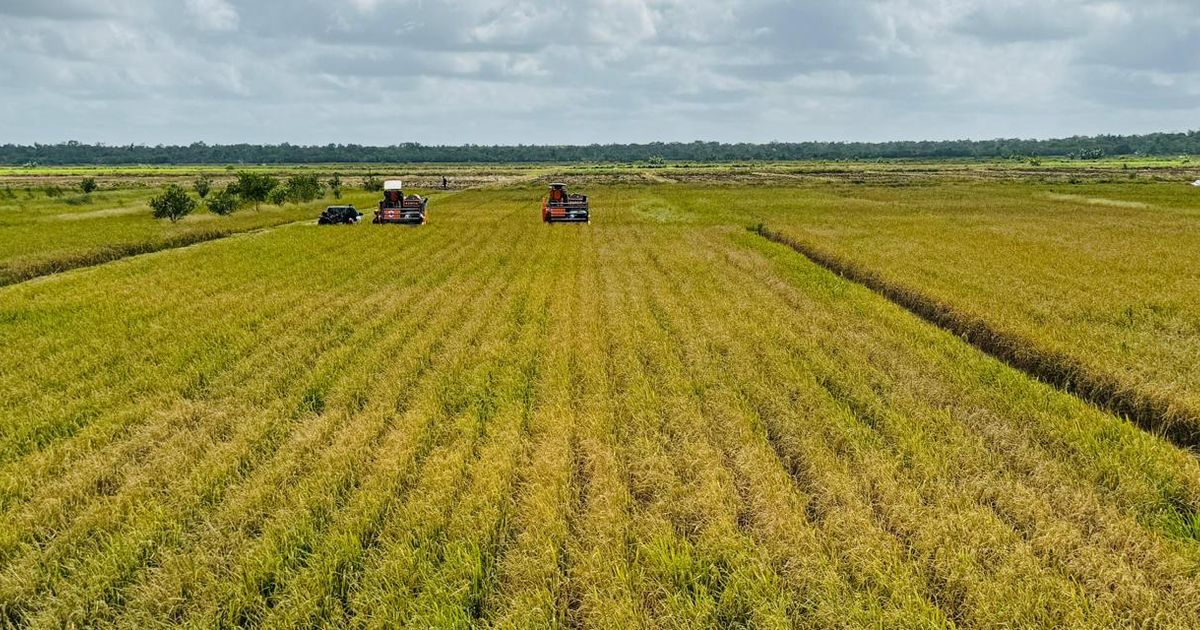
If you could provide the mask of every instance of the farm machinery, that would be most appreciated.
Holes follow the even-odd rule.
[[[588,196],[579,194],[569,194],[565,183],[551,183],[548,197],[543,202],[542,218],[545,223],[590,223],[590,216]]]
[[[389,180],[384,183],[384,199],[380,201],[378,210],[374,212],[373,224],[395,224],[422,225],[426,223],[426,212],[428,199],[415,194],[406,196],[403,190],[403,183],[398,180]]]
[[[361,220],[362,214],[352,205],[344,206],[330,206],[326,208],[318,218],[318,225],[355,224]]]

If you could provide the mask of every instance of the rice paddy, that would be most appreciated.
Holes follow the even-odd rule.
[[[844,191],[805,203],[805,212],[779,212],[764,219],[768,228],[829,265],[855,276],[870,276],[883,289],[935,311],[947,324],[972,338],[999,346],[999,352],[1128,416],[1186,446],[1200,446],[1200,275],[1200,195],[1184,182],[1062,186],[952,186],[900,191]]]
[[[697,627],[1192,628],[1200,624],[1200,462],[1177,444],[1006,364],[874,291],[746,228],[762,224],[964,310],[972,308],[1040,344],[1053,337],[1086,368],[1144,376],[1126,382],[1190,402],[1197,331],[1190,327],[1188,252],[1167,256],[1197,234],[1189,200],[1161,184],[1088,184],[1075,188],[987,182],[905,186],[794,181],[771,172],[770,183],[580,183],[593,200],[592,225],[548,227],[537,222],[542,187],[524,184],[441,196],[421,229],[286,222],[239,237],[140,255],[0,288],[0,610],[0,622],[14,627],[296,627],[693,628]],[[1147,284],[1171,310],[1136,309],[1127,334],[1112,339],[1105,314],[1087,320],[1080,305],[1126,308],[1110,287]],[[124,215],[44,223],[63,230]],[[4,226],[0,242],[24,242],[17,226]],[[1094,204],[1067,195],[1147,204]]]

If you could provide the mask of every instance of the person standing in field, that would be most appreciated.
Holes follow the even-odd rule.
[[[442,186],[443,190],[448,189],[448,182],[447,178],[443,175],[442,182]]]

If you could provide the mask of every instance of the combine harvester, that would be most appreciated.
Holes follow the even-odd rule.
[[[379,204],[379,209],[374,213],[373,224],[391,224],[422,225],[426,223],[426,209],[429,200],[418,195],[405,196],[403,192],[403,183],[399,180],[389,180],[384,183],[384,198]]]
[[[590,223],[590,215],[588,197],[585,195],[569,194],[564,183],[551,183],[548,197],[544,202],[542,212],[542,219],[546,224],[561,223]]]

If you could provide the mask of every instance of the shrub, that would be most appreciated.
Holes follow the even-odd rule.
[[[339,173],[334,173],[332,177],[328,181],[328,186],[332,194],[335,199],[341,199],[342,195],[342,182]]]
[[[57,198],[61,196],[65,193],[64,189],[56,185],[51,185],[44,188],[44,191],[47,197],[52,198]]]
[[[1092,148],[1088,149],[1082,149],[1076,152],[1069,153],[1068,157],[1073,160],[1099,160],[1104,158],[1106,154],[1104,148]]]
[[[174,223],[190,213],[195,209],[197,202],[189,196],[183,188],[176,184],[172,184],[167,186],[163,193],[151,199],[149,203],[153,210],[153,216],[158,219],[166,218]]]
[[[305,175],[295,175],[289,178],[286,185],[286,198],[294,203],[309,202],[321,196],[323,192],[323,187],[316,175],[307,174]]]
[[[87,177],[82,180],[80,184],[80,189],[85,195],[94,192],[98,187],[96,179],[92,177]]]
[[[288,189],[284,186],[277,186],[268,193],[266,201],[274,205],[280,206],[287,202],[288,196]]]
[[[194,181],[194,188],[198,196],[202,199],[206,198],[211,189],[212,183],[212,178],[206,175],[202,175]]]
[[[362,187],[364,191],[371,192],[383,191],[384,181],[372,175],[368,175],[362,179]]]
[[[212,213],[221,216],[226,216],[231,214],[237,210],[242,203],[233,187],[230,186],[212,196],[207,202],[208,210]]]
[[[89,204],[93,201],[89,194],[72,195],[64,199],[65,203],[70,206],[79,206]]]

